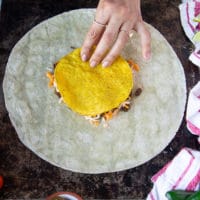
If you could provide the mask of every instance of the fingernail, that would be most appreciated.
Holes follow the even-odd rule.
[[[83,60],[84,62],[87,61],[87,57],[86,54],[85,54],[81,55],[82,62]]]
[[[108,61],[104,61],[102,64],[103,67],[105,67],[109,66],[109,62]]]
[[[97,62],[95,61],[91,61],[90,64],[91,67],[95,67],[97,64]]]

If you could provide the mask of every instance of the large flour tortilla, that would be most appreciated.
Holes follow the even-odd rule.
[[[139,64],[141,69],[135,76],[135,88],[141,87],[143,90],[142,94],[133,101],[133,105],[131,109],[128,113],[120,113],[115,119],[111,121],[108,128],[103,128],[103,126],[93,127],[86,121],[82,117],[66,108],[65,104],[58,104],[58,99],[53,90],[48,88],[48,81],[45,75],[46,71],[53,68],[53,64],[59,59],[72,50],[71,46],[79,47],[82,43],[86,33],[93,19],[94,10],[88,9],[81,9],[61,14],[46,21],[35,27],[24,36],[16,45],[12,51],[7,64],[3,86],[6,104],[10,118],[22,142],[40,157],[49,162],[62,168],[79,172],[90,173],[98,173],[119,171],[137,166],[147,161],[162,151],[172,139],[178,129],[182,119],[184,111],[186,97],[185,78],[182,67],[177,57],[172,49],[162,35],[156,30],[152,26],[148,25],[152,38],[152,48],[153,54],[150,62],[144,62],[141,57],[141,50],[138,37],[135,35],[127,45],[122,54],[126,58],[131,58]]]

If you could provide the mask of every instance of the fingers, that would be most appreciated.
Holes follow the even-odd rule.
[[[142,53],[144,59],[149,60],[151,57],[151,37],[150,33],[145,26],[144,22],[139,22],[136,27],[136,30],[140,36],[141,39]]]
[[[90,63],[91,67],[94,67],[101,62],[102,62],[103,67],[106,67],[112,64],[114,60],[115,60],[122,50],[126,43],[129,37],[129,31],[131,28],[131,23],[128,23],[124,24],[120,29],[120,27],[122,23],[119,19],[113,18],[109,23],[105,29],[98,24],[93,24],[87,36],[82,48],[81,55],[83,61],[86,61],[90,56]],[[95,50],[91,56],[92,50],[91,52],[92,47],[97,44],[98,44]]]
[[[106,28],[102,25],[97,24],[99,23],[93,23],[87,34],[82,47],[81,52],[81,57],[83,61],[87,61],[90,57],[91,55],[91,51],[93,47],[94,46],[98,43],[105,29]]]
[[[129,38],[129,34],[130,24],[126,23],[128,24],[123,25],[120,29],[118,33],[118,36],[115,42],[112,47],[108,53],[102,61],[102,66],[105,67],[110,66],[114,61],[120,54],[125,45]]]
[[[117,39],[115,43],[112,48],[107,55],[103,60],[102,62],[102,66],[105,67],[110,66],[114,61],[120,54],[126,42],[127,42],[128,38],[127,32],[121,31],[120,31]]]
[[[112,64],[115,59],[119,56],[128,39],[129,39],[129,35],[131,28],[131,24],[125,23],[120,29],[120,25],[121,23],[119,19],[117,24],[115,20],[111,20],[107,26],[106,28],[103,24],[97,24],[102,22],[93,23],[88,33],[85,41],[82,48],[81,55],[83,61],[90,59],[90,63],[91,67],[94,67],[101,62],[102,62],[103,67],[106,67]],[[151,37],[149,32],[145,26],[144,21],[140,21],[136,24],[135,29],[138,33],[139,34],[141,39],[142,53],[143,57],[147,60],[150,59],[151,55]],[[94,45],[98,45],[92,55],[92,49]]]
[[[119,31],[121,22],[118,19],[117,23],[115,19],[113,21],[111,18],[111,20],[106,28],[106,29],[103,34],[100,41],[99,42],[95,50],[90,59],[90,65],[93,67],[100,63],[101,62],[103,57],[108,53],[115,42]]]
[[[91,56],[94,45],[95,46],[98,44],[106,28],[110,18],[109,13],[107,13],[103,10],[105,9],[101,9],[102,5],[101,1],[100,0],[99,5],[95,17],[94,21],[89,30],[83,43],[81,50],[81,57],[83,61],[87,61]]]
[[[131,25],[127,23],[120,28],[120,29],[118,37],[114,44],[112,48],[103,60],[102,63],[103,67],[106,67],[112,64],[115,59],[119,56],[122,50],[129,38],[132,30],[131,27],[130,29]],[[135,29],[137,29],[136,30],[140,36],[141,40],[142,53],[143,57],[145,60],[149,60],[151,57],[151,37],[150,33],[145,26],[144,22],[139,21]]]
[[[141,41],[142,50],[142,54],[145,59],[150,59],[151,55],[151,37],[149,32],[146,28],[141,16],[139,0],[138,1],[120,0],[122,1],[115,0],[111,1],[107,0],[100,0],[99,3],[96,14],[96,18],[93,23],[88,32],[82,46],[81,53],[81,57],[83,61],[89,61],[92,68],[101,62],[104,67],[111,65],[115,59],[121,52],[127,41],[129,37],[130,30],[134,30],[140,35]]]

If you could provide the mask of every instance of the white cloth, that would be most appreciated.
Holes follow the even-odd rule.
[[[195,22],[194,19],[196,17],[200,14],[200,1],[196,0],[184,0],[182,4],[181,3],[179,7],[180,11],[180,15],[181,23],[185,32],[185,33],[187,36],[195,46],[195,49],[190,56],[189,59],[192,63],[199,67],[200,67],[200,42],[195,43],[192,39],[195,34],[200,31],[200,24],[199,22]]]
[[[189,95],[187,108],[186,115],[187,127],[189,131],[193,134],[198,135],[200,136],[200,80],[191,91]]]
[[[200,32],[200,23],[193,20],[197,17],[200,18],[200,0],[184,0],[180,6],[179,5],[181,23],[185,32],[187,36],[193,43],[195,47],[195,49],[189,57],[189,60],[194,64],[199,67],[200,67],[200,42],[194,42],[193,39],[194,35],[198,32]],[[190,91],[190,92],[188,100],[186,116],[187,126],[188,130],[193,134],[198,135],[200,136],[200,82]],[[200,142],[200,137],[199,138],[199,144]]]
[[[183,148],[174,158],[174,159],[167,164],[158,172],[151,179],[154,184],[153,188],[149,194],[147,198],[147,200],[167,200],[166,193],[171,190],[176,190],[180,189],[181,190],[196,191],[200,189],[200,151],[193,150],[189,148]]]

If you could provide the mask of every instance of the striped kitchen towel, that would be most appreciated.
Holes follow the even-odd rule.
[[[194,45],[195,47],[195,49],[191,54],[189,58],[190,61],[197,66],[200,67],[200,1],[196,0],[184,0],[186,1],[181,1],[183,2],[179,7],[180,11],[180,15],[181,23],[185,33]]]
[[[200,0],[184,0],[180,6],[179,5],[181,23],[185,32],[185,33],[194,45],[195,49],[190,56],[189,59],[192,62],[197,66],[200,67]],[[196,85],[190,92],[187,105],[186,119],[187,123],[187,127],[190,132],[196,135],[200,135],[200,82],[196,84]],[[200,144],[200,138],[199,136],[198,141]]]
[[[174,159],[167,164],[159,171],[153,176],[151,180],[154,184],[153,188],[147,197],[147,200],[167,200],[166,193],[171,190],[178,190],[195,191],[200,190],[200,151],[189,149],[191,148],[183,148],[174,158]]]
[[[200,80],[192,89],[189,94],[187,109],[186,114],[187,127],[189,131],[193,134],[200,136]]]

